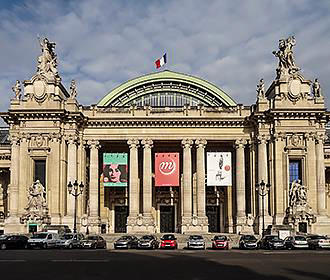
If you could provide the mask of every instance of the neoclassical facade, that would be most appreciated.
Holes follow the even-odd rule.
[[[52,224],[73,226],[75,214],[78,231],[113,233],[119,232],[140,233],[178,232],[183,233],[200,232],[261,233],[262,229],[274,230],[283,228],[306,232],[330,234],[330,203],[327,167],[330,163],[325,144],[326,136],[326,127],[329,117],[318,81],[313,82],[304,78],[295,64],[293,56],[294,37],[279,41],[279,50],[273,53],[279,60],[276,76],[267,90],[262,79],[257,87],[256,103],[249,106],[238,104],[226,93],[211,83],[196,77],[170,71],[159,72],[132,79],[112,90],[97,105],[81,106],[76,99],[79,92],[73,80],[68,90],[63,86],[57,67],[55,44],[45,39],[39,43],[42,49],[35,76],[21,84],[18,80],[13,88],[14,96],[7,111],[0,114],[9,127],[0,130],[0,230],[4,232],[26,232],[40,230],[46,225]],[[168,153],[177,155],[177,168],[178,184],[156,185],[157,175],[156,157]],[[106,155],[127,155],[127,177],[120,186],[108,184],[104,173]],[[212,155],[221,157],[217,179],[223,179],[226,171],[228,182],[223,184],[210,183],[211,163],[207,157]],[[76,181],[81,185],[81,194],[76,199],[69,193],[68,184]],[[223,164],[224,156],[228,156],[227,163]],[[265,191],[261,194],[261,187],[265,187]]]

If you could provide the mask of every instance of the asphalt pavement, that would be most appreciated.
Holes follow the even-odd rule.
[[[12,250],[0,251],[0,265],[1,279],[55,279],[59,280],[72,279],[80,280],[87,279],[154,279],[158,280],[169,279],[181,280],[232,279],[241,279],[266,280],[279,279],[283,280],[290,279],[311,279],[330,280],[330,251],[319,250],[313,251],[309,250],[295,251],[270,251],[262,250],[250,251],[240,250],[218,251],[210,250],[194,251],[181,249],[177,250],[157,250],[153,251],[141,250],[61,250],[57,249],[49,250]]]

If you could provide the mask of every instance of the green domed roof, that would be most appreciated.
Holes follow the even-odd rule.
[[[236,102],[222,90],[214,85],[202,79],[192,76],[167,70],[149,74],[131,80],[124,83],[111,91],[99,101],[100,102],[96,105],[105,107],[110,106],[125,106],[130,105],[131,102],[149,94],[152,94],[156,92],[166,92],[180,94],[191,97],[203,104],[210,106],[222,106],[226,107],[231,106],[237,106]]]

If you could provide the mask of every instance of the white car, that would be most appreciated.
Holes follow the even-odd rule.
[[[56,246],[56,244],[59,240],[60,239],[58,234],[56,233],[44,232],[40,232],[35,234],[28,240],[28,248],[41,248],[45,249],[50,248],[55,248]]]
[[[307,240],[308,239],[304,236],[300,236],[299,235],[295,236],[289,236],[285,238],[284,243],[285,248],[290,249],[308,249],[309,247]]]

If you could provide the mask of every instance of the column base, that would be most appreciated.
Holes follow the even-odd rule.
[[[151,215],[149,216],[144,216],[140,214],[136,216],[128,216],[127,221],[127,233],[154,233],[156,232],[156,228],[154,219]]]
[[[196,216],[184,216],[182,217],[181,228],[181,233],[185,234],[190,233],[208,233],[208,217],[206,216],[202,217]]]
[[[101,230],[100,229],[101,221],[100,217],[88,217],[88,230],[89,234],[93,233],[94,234],[99,234]]]
[[[264,218],[264,227],[265,233],[263,234],[266,234],[268,225],[272,225],[273,224],[273,220],[272,216],[268,215],[265,215]],[[259,223],[258,227],[259,231],[259,235],[262,235],[263,231],[262,233],[263,227],[263,218],[264,217],[260,216],[258,218],[258,223]]]
[[[243,216],[237,217],[236,218],[236,233],[239,234],[254,234],[253,224],[254,222],[253,216],[249,214],[248,217]]]
[[[4,226],[4,232],[5,234],[12,233],[27,233],[28,231],[27,227],[25,224],[21,224],[20,222],[20,218],[17,216],[10,216],[6,218]]]
[[[52,214],[51,217],[51,224],[57,225],[62,224],[62,218],[60,214]]]

